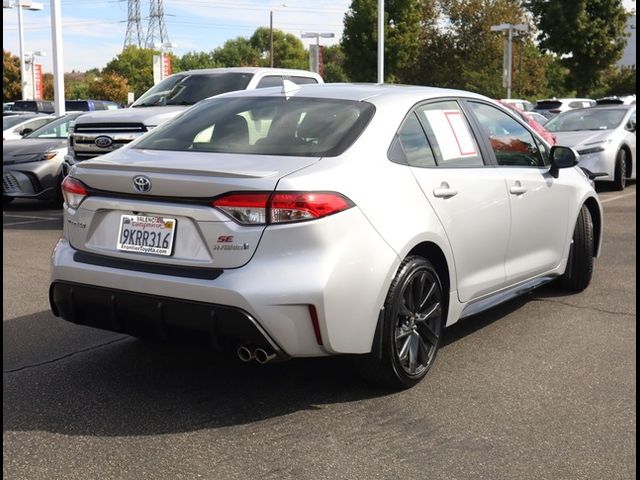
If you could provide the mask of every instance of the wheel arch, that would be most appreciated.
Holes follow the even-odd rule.
[[[602,235],[602,230],[603,226],[602,221],[602,215],[600,207],[596,199],[592,197],[588,197],[584,202],[584,204],[590,212],[593,224],[594,234],[594,244],[595,246],[594,257],[598,257],[600,254]]]
[[[620,148],[620,150],[624,150],[626,155],[627,161],[626,160],[625,171],[625,175],[627,178],[632,177],[633,171],[633,164],[632,153],[630,147],[625,143],[623,143]]]

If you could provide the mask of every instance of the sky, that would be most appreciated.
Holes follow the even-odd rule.
[[[273,10],[274,28],[299,36],[305,32],[333,33],[335,38],[321,38],[321,44],[330,45],[337,43],[342,35],[343,18],[352,0],[164,0],[165,20],[169,41],[176,45],[172,52],[179,56],[190,51],[210,51],[239,36],[248,37],[260,26],[269,27],[269,12]],[[122,50],[127,26],[127,0],[61,0],[64,72],[83,71],[93,68],[102,68]],[[47,55],[38,58],[45,72],[52,72],[51,12],[48,0],[39,0],[44,6],[42,11],[23,11],[24,51],[29,52],[41,50]],[[3,48],[17,56],[19,50],[17,8],[3,10]],[[147,30],[149,10],[149,0],[140,0],[143,32]],[[635,0],[623,0],[624,8],[635,10]],[[301,39],[306,46],[315,40]]]

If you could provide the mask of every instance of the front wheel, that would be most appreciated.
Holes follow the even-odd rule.
[[[361,374],[367,379],[379,384],[396,388],[410,388],[422,380],[434,362],[444,325],[444,302],[442,285],[437,272],[431,263],[422,257],[410,256],[403,261],[390,287],[384,307],[384,314],[381,328],[377,334],[381,336],[381,351],[357,358],[357,365]]]
[[[576,224],[573,236],[573,242],[570,253],[569,261],[565,273],[560,277],[559,282],[562,287],[573,292],[580,292],[587,288],[590,283],[592,277],[594,260],[594,244],[593,223],[591,215],[587,207],[583,205],[580,211]]]
[[[622,191],[626,186],[626,167],[627,169],[626,160],[626,151],[622,149],[618,151],[616,156],[616,160],[614,176],[613,189],[617,191]]]

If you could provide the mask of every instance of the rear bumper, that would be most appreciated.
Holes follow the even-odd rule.
[[[313,222],[269,227],[265,230],[259,246],[250,262],[240,268],[224,269],[211,276],[148,269],[139,264],[124,263],[104,256],[104,262],[88,261],[63,238],[57,243],[52,256],[52,285],[67,284],[138,294],[180,302],[206,304],[206,308],[221,307],[243,312],[255,321],[258,326],[286,355],[296,357],[328,355],[338,353],[365,353],[370,351],[379,311],[382,306],[394,273],[400,261],[396,254],[371,226],[357,207],[336,215]],[[188,322],[178,309],[171,309],[172,318],[165,312],[166,321],[171,325]],[[118,310],[126,318],[139,315],[133,307]],[[69,307],[65,311],[52,300],[53,308],[59,310],[62,318],[69,319]],[[101,327],[113,330],[111,320],[105,318]],[[101,309],[108,311],[110,303],[103,298]]]
[[[66,282],[55,282],[50,285],[49,297],[51,308],[55,315],[73,323],[138,336],[157,338],[165,340],[185,336],[205,341],[215,347],[234,346],[241,344],[270,347],[283,357],[283,351],[276,342],[268,336],[255,320],[247,313],[239,309],[200,302],[181,300],[108,288],[82,285]]]

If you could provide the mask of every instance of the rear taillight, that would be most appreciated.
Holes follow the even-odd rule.
[[[88,192],[86,186],[80,181],[67,175],[61,184],[62,192],[65,202],[70,208],[77,208],[84,199],[84,198],[88,196]]]
[[[355,206],[349,199],[339,193],[331,192],[279,192],[271,194],[263,192],[259,193],[233,193],[222,196],[212,202],[213,206],[221,210],[241,224],[250,225],[278,224],[312,220],[322,218],[350,208]]]

